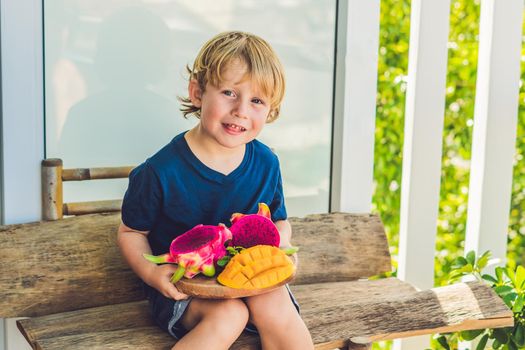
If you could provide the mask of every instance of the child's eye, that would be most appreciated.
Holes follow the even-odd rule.
[[[252,101],[253,103],[260,104],[264,104],[264,101],[258,98],[253,98]]]
[[[230,90],[224,90],[223,93],[224,95],[232,97],[230,96],[234,96],[234,92]]]

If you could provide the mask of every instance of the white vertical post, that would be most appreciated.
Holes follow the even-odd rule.
[[[338,2],[337,53],[336,57],[335,86],[333,150],[331,211],[370,212],[373,187],[373,172],[376,96],[377,90],[377,72],[379,37],[380,0],[350,0]]]
[[[505,265],[507,248],[507,238],[512,187],[513,158],[515,151],[515,142],[517,129],[522,31],[523,0],[483,0],[481,4],[479,47],[473,137],[465,247],[465,253],[473,249],[478,255],[490,249],[493,257],[501,259],[500,267]],[[473,347],[470,342],[460,343],[460,349],[467,349]]]
[[[506,254],[512,180],[513,158],[515,152],[519,91],[522,26],[523,0],[483,0],[481,4],[480,35],[472,152],[465,251],[474,250],[479,254],[491,249],[494,257],[501,258],[503,266]]]
[[[2,224],[8,224],[40,220],[41,215],[40,192],[41,194],[40,173],[40,163],[44,156],[43,81],[42,22],[42,0],[0,0],[1,80],[1,88],[2,146],[1,163],[3,179],[2,194]],[[0,327],[4,327],[4,332],[0,332],[0,350],[31,349],[28,344],[17,329],[13,319],[0,322]]]
[[[450,4],[450,0],[413,0],[411,7],[411,22],[408,79],[406,102],[402,181],[401,190],[401,208],[398,277],[411,283],[422,289],[432,288],[434,283],[434,261],[436,225],[438,213],[442,148],[442,136],[444,116],[445,97]],[[394,349],[424,349],[429,347],[429,336],[423,336],[400,341],[394,342]]]
[[[3,204],[3,224],[12,224],[39,220],[41,215],[40,163],[44,156],[43,58],[42,41],[42,2],[37,0],[1,0],[1,30],[2,106],[2,132]]]

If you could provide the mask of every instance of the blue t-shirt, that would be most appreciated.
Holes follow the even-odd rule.
[[[125,225],[138,231],[150,231],[147,237],[154,255],[168,253],[171,240],[199,224],[212,225],[223,223],[230,227],[230,216],[236,212],[248,214],[257,213],[258,203],[263,202],[269,205],[273,221],[282,220],[287,218],[282,187],[282,182],[278,158],[267,146],[256,140],[246,144],[244,157],[240,165],[231,174],[225,175],[205,166],[191,151],[184,137],[185,133],[181,133],[154,155],[132,171],[129,177],[129,185],[122,204],[122,220]]]

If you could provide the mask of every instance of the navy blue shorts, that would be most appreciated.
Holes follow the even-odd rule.
[[[181,323],[182,317],[192,299],[191,297],[183,300],[174,300],[166,297],[156,290],[146,285],[145,286],[145,292],[148,299],[151,312],[154,320],[160,328],[172,335],[176,339],[180,339],[189,331],[184,328]],[[285,285],[288,291],[291,299],[298,312],[300,312],[300,308],[288,285]],[[246,331],[257,334],[257,330],[254,325],[248,323],[245,329]]]

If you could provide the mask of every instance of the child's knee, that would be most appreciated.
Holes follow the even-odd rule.
[[[249,311],[247,306],[242,300],[238,299],[225,299],[220,301],[220,304],[216,311],[222,319],[228,321],[223,323],[238,322],[244,326],[247,322],[249,317]]]
[[[247,303],[250,316],[249,320],[259,328],[266,327],[286,328],[290,323],[295,321],[298,315],[297,310],[293,304],[287,290],[283,292],[277,293],[273,295],[266,295],[260,298],[257,297],[248,299]]]
[[[204,317],[202,321],[207,326],[209,326],[208,333],[209,335],[214,337],[218,342],[233,342],[241,333],[244,329],[248,321],[249,313],[246,304],[238,299],[227,299],[219,301],[212,313],[210,313],[208,318]]]
[[[232,330],[240,329],[242,331],[247,323],[249,316],[249,312],[245,303],[239,299],[225,299],[223,300],[217,300],[213,305],[213,307],[209,307],[203,316],[202,321],[208,321],[214,325],[214,331],[222,332],[223,327]]]

